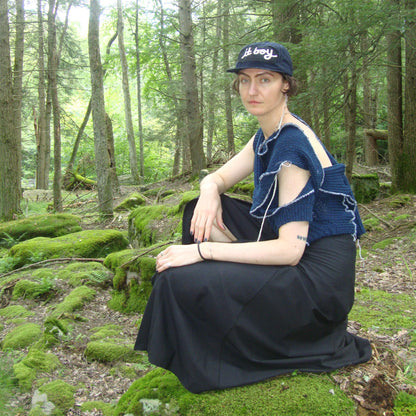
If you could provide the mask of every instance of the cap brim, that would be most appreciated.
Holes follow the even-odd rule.
[[[262,69],[274,72],[285,73],[287,72],[277,71],[274,65],[267,65],[267,64],[263,62],[259,63],[253,62],[248,62],[240,64],[234,68],[227,69],[226,72],[233,73],[237,73],[242,70],[245,69],[251,69],[249,68],[258,69]]]

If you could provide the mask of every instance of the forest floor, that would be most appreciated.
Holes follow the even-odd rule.
[[[416,195],[391,196],[365,204],[360,204],[360,213],[365,220],[372,219],[375,225],[361,238],[362,259],[357,259],[357,278],[356,291],[360,292],[366,288],[383,291],[390,294],[405,294],[415,298],[416,290]],[[387,332],[373,327],[366,328],[352,319],[349,325],[349,330],[369,339],[373,347],[373,358],[367,363],[337,372],[332,378],[358,405],[357,415],[393,415],[392,408],[395,395],[400,390],[416,395],[416,369],[415,328],[391,328]],[[89,319],[77,322],[72,338],[52,351],[65,366],[58,369],[59,378],[71,384],[86,387],[78,389],[75,395],[75,407],[67,415],[101,415],[100,411],[81,412],[79,405],[86,401],[101,400],[108,403],[115,403],[127,390],[134,379],[109,364],[87,361],[83,353],[92,329],[113,323],[123,328],[121,336],[133,345],[137,331],[138,315],[127,315],[111,310],[106,306],[111,297],[111,280],[106,287],[96,288],[97,296],[85,306],[81,314]],[[89,202],[80,202],[79,206],[66,207],[68,212],[84,212],[84,228],[103,228],[103,224],[95,220],[92,206],[96,206],[96,196],[92,194]],[[50,304],[22,298],[21,303],[35,314],[31,322],[43,323]],[[10,403],[12,408],[25,410],[11,414],[22,415],[31,407],[32,393],[16,392]],[[127,216],[119,213],[112,222],[106,224],[106,228],[115,228],[123,230],[127,228]],[[191,189],[185,179],[163,184],[178,192]],[[149,367],[133,366],[137,378],[145,374]],[[72,288],[60,286],[59,296],[61,300]],[[132,187],[122,187],[121,200],[133,191]],[[7,299],[3,299],[0,308],[5,306]],[[379,249],[375,244],[384,242]]]

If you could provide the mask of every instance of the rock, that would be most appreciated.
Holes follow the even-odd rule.
[[[32,398],[32,409],[36,408],[40,408],[46,416],[47,415],[51,415],[54,409],[55,409],[55,405],[52,402],[48,401],[48,397],[45,393],[41,393],[39,390],[35,390],[34,394]]]

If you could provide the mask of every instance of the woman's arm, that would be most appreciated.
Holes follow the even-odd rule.
[[[241,151],[220,168],[216,171],[208,175],[201,181],[200,188],[200,196],[192,217],[190,232],[193,234],[196,241],[200,241],[209,240],[213,224],[223,230],[225,229],[222,218],[222,211],[220,199],[220,195],[228,189],[246,177],[253,171],[254,159],[253,142],[254,136],[245,146]]]
[[[296,265],[300,261],[305,249],[309,227],[309,223],[305,221],[295,221],[284,224],[279,230],[279,238],[267,241],[229,244],[230,243],[203,242],[198,246],[204,259],[267,265]],[[289,203],[295,199],[306,185],[310,175],[306,170],[291,165],[283,166],[278,175],[279,187],[279,205],[281,206]],[[197,245],[188,245],[186,246],[172,246],[165,250],[163,256],[158,257],[157,264],[157,271],[162,271],[170,267],[180,266],[202,261],[198,251]]]

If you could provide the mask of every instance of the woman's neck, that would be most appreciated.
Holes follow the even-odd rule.
[[[285,102],[282,107],[271,116],[269,116],[262,118],[258,118],[259,123],[264,135],[265,139],[267,139],[275,132],[281,128],[290,113]]]

